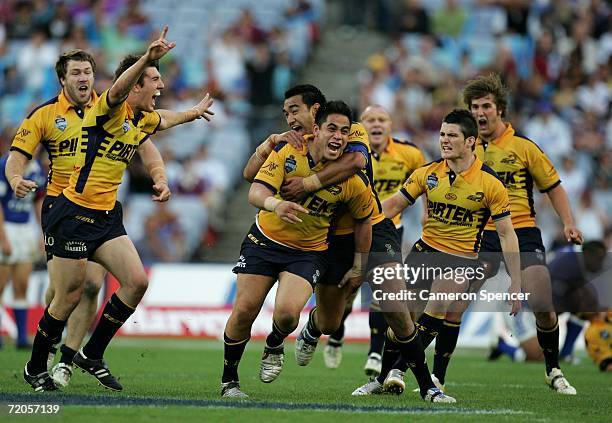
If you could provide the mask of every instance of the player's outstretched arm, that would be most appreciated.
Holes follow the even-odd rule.
[[[207,121],[211,121],[211,116],[215,114],[210,109],[213,103],[213,100],[207,92],[203,99],[198,104],[187,110],[180,112],[161,109],[157,109],[156,111],[160,116],[161,120],[160,121],[159,130],[164,130],[185,123],[193,121],[193,120],[202,118]]]
[[[499,236],[501,247],[511,280],[511,284],[508,292],[517,294],[521,292],[521,274],[519,246],[518,239],[511,221],[510,215],[494,221],[497,232]],[[512,306],[510,315],[516,315],[521,307],[521,301],[517,299],[509,302]]]
[[[162,202],[168,201],[171,195],[166,174],[165,165],[159,151],[153,142],[149,139],[148,139],[140,145],[138,152],[154,184],[153,189],[156,194],[152,196],[153,201]]]
[[[5,167],[5,175],[11,188],[15,193],[18,198],[23,198],[31,191],[37,188],[36,182],[22,178],[29,159],[23,154],[17,151],[11,151]]]
[[[367,161],[361,152],[350,152],[342,155],[338,160],[331,162],[316,174],[304,178],[298,177],[288,178],[286,182],[281,188],[281,194],[283,198],[294,201],[299,201],[308,194],[319,190],[324,187],[340,183],[348,179],[362,169],[367,165]]]
[[[252,183],[259,170],[275,147],[282,141],[286,141],[298,150],[302,150],[305,140],[297,131],[290,130],[281,134],[271,134],[264,142],[259,145],[249,159],[243,170],[243,178]]]
[[[146,53],[135,63],[122,74],[113,84],[109,91],[107,100],[110,107],[116,106],[126,100],[129,94],[130,90],[134,87],[143,71],[148,67],[150,63],[161,58],[169,51],[174,48],[176,44],[167,40],[166,37],[168,30],[168,26],[164,26],[159,38],[151,43],[148,48]]]
[[[383,212],[387,218],[392,219],[397,215],[403,212],[404,209],[412,204],[407,200],[405,196],[398,192],[389,198],[382,202]]]
[[[569,200],[566,192],[562,185],[558,185],[554,188],[546,193],[547,194],[555,210],[562,222],[564,227],[564,235],[567,241],[576,244],[583,244],[583,236],[580,230],[576,227],[569,202]]]
[[[302,222],[302,220],[297,216],[298,212],[308,214],[308,210],[296,203],[285,201],[275,198],[272,191],[267,187],[260,183],[256,182],[251,185],[248,198],[250,204],[262,210],[270,211],[276,213],[282,220],[293,224]]]

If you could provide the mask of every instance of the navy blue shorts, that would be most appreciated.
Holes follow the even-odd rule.
[[[284,271],[297,275],[305,279],[314,286],[325,272],[328,266],[325,251],[304,251],[292,248],[276,243],[261,233],[256,224],[253,224],[241,245],[240,256],[232,271],[237,274],[250,274],[268,276],[277,278],[280,273]]]
[[[45,228],[44,236],[47,255],[73,259],[91,259],[96,250],[103,244],[108,241],[126,234],[122,219],[122,207],[120,202],[116,201],[113,209],[109,211],[91,209],[83,207],[72,202],[62,195],[61,195],[48,204],[47,214],[44,222]]]
[[[515,229],[519,244],[519,249],[521,253],[520,261],[522,270],[533,265],[541,265],[546,266],[545,249],[539,228],[535,227],[521,228]],[[486,230],[483,234],[479,256],[483,262],[487,262],[488,271],[491,277],[498,273],[501,261],[504,261],[499,237],[496,231]]]

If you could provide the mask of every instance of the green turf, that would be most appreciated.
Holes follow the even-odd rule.
[[[99,388],[92,376],[76,373],[70,386],[60,393],[34,394],[21,378],[21,370],[29,355],[7,346],[0,352],[0,402],[43,403],[66,402],[57,420],[49,415],[43,418],[63,422],[127,420],[134,421],[223,421],[228,419],[302,422],[323,421],[396,421],[400,418],[412,421],[575,421],[609,421],[608,408],[612,394],[609,375],[600,373],[587,357],[582,364],[564,367],[566,375],[579,392],[577,397],[568,397],[554,393],[545,386],[543,380],[543,364],[515,364],[503,358],[493,364],[484,360],[482,350],[458,350],[449,369],[446,391],[457,398],[459,404],[442,406],[423,403],[416,393],[406,392],[399,397],[385,395],[356,398],[349,396],[353,389],[366,382],[362,371],[367,347],[362,344],[346,345],[342,367],[336,370],[325,369],[320,350],[309,367],[301,368],[295,364],[291,342],[287,348],[286,365],[279,379],[271,384],[263,384],[258,379],[259,360],[262,348],[262,343],[250,343],[240,366],[242,389],[250,395],[250,401],[220,401],[219,390],[222,356],[221,342],[147,339],[116,339],[107,352],[107,360],[114,374],[120,377],[125,389],[122,393],[110,393]],[[13,421],[42,421],[42,416],[14,416]],[[7,405],[0,405],[0,420],[7,421]],[[189,405],[176,405],[175,399],[190,401]],[[411,374],[406,377],[408,386],[415,385]],[[272,409],[273,403],[282,403],[283,410]]]

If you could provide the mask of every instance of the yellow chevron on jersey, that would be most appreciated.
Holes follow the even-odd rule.
[[[63,192],[69,200],[86,208],[101,210],[112,210],[116,201],[118,187],[122,180],[124,171],[138,149],[141,143],[156,131],[161,121],[159,114],[155,112],[147,113],[141,113],[136,117],[129,104],[125,101],[111,108],[107,103],[108,90],[101,95],[99,100],[91,110],[85,115],[82,126],[82,131],[77,149],[73,172],[70,178],[69,185]]]
[[[476,257],[480,247],[481,238],[484,227],[491,216],[495,220],[510,216],[508,193],[494,171],[476,158],[470,168],[458,175],[448,167],[446,160],[440,159],[415,170],[399,191],[412,205],[421,194],[426,194],[428,209],[428,217],[423,228],[422,239],[429,245],[438,250],[452,254],[470,257]]]
[[[389,137],[386,147],[380,155],[372,151],[372,162],[375,188],[381,202],[389,198],[397,192],[412,173],[416,169],[425,164],[425,157],[419,148],[410,142],[402,141]],[[399,214],[392,219],[398,229],[401,225],[401,214]]]
[[[63,189],[68,186],[68,181],[73,170],[78,141],[81,131],[82,120],[86,111],[92,108],[98,98],[97,94],[93,92],[91,102],[86,106],[85,111],[70,103],[62,90],[57,96],[35,108],[22,123],[17,132],[10,147],[10,151],[18,151],[23,154],[29,159],[33,157],[39,144],[42,144],[47,151],[51,163],[48,177],[47,194],[53,196],[59,196]]]
[[[366,178],[357,174],[339,184],[330,186],[310,194],[299,203],[304,207],[309,210],[309,214],[298,213],[298,217],[303,221],[297,224],[290,224],[280,219],[276,213],[262,210],[257,214],[257,224],[262,233],[274,241],[289,247],[306,251],[323,251],[327,249],[327,243],[332,221],[337,215],[339,206],[345,205],[352,219],[365,219],[370,217],[374,208],[372,196]],[[319,171],[325,167],[325,163],[315,164],[309,153],[305,155],[286,142],[281,142],[275,148],[260,169],[254,180],[266,186],[275,194],[277,198],[281,198],[278,192],[283,182],[290,177],[306,177]]]
[[[367,163],[366,168],[361,170],[359,174],[366,177],[368,180],[374,203],[374,211],[371,217],[372,221],[372,226],[382,221],[385,217],[382,211],[382,207],[374,186],[374,180],[372,166],[371,150],[368,136],[365,128],[362,123],[357,122],[353,122],[351,126],[348,143],[345,149],[345,153],[358,152],[365,156]],[[354,225],[354,221],[349,213],[344,212],[340,214],[335,226],[334,235],[345,235],[353,232]]]
[[[542,193],[550,191],[561,183],[559,176],[554,166],[541,149],[533,142],[515,133],[511,125],[507,124],[505,132],[498,138],[487,144],[479,139],[475,151],[477,156],[497,173],[508,191],[513,225],[515,229],[536,226],[533,190],[534,183]],[[493,230],[494,226],[491,221],[486,225],[486,230]]]
[[[600,367],[602,367],[612,360],[612,322],[608,319],[605,320],[593,320],[585,332],[585,340],[586,348],[588,353],[601,370],[606,370]]]

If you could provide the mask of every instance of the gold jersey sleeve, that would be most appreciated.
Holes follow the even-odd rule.
[[[326,187],[305,197],[300,203],[309,213],[297,213],[302,223],[290,224],[280,219],[276,213],[263,210],[259,211],[257,217],[257,224],[264,235],[277,243],[296,249],[307,251],[323,251],[327,249],[327,242],[332,223],[337,216],[341,208],[345,208],[350,218],[361,219],[371,216],[373,208],[373,202],[369,188],[363,178],[356,175],[339,184]],[[254,183],[260,183],[267,187],[280,199],[278,191],[285,179],[291,177],[306,177],[322,169],[325,165],[315,164],[310,155],[297,150],[290,145],[282,142],[274,150],[263,165],[255,178]]]
[[[34,156],[39,145],[43,146],[47,152],[50,162],[50,169],[48,177],[47,194],[53,196],[59,196],[68,185],[70,176],[74,168],[74,163],[83,117],[87,110],[91,109],[98,99],[97,94],[93,93],[92,101],[82,110],[72,105],[61,91],[59,95],[35,108],[21,124],[13,140],[10,150],[20,152],[30,159]]]
[[[526,140],[524,141],[525,160],[529,174],[531,175],[538,189],[543,193],[549,191],[560,184],[560,178],[554,166],[550,160],[540,148],[534,143]]]
[[[131,161],[139,146],[153,134],[158,128],[161,118],[156,112],[142,113],[135,115],[127,102],[110,107],[107,100],[108,90],[101,95],[98,102],[84,117],[74,165],[74,171],[71,175],[69,185],[63,192],[69,200],[86,208],[101,210],[112,210],[116,201],[118,188],[121,182],[125,170]]]
[[[424,166],[415,170],[408,178],[404,183],[399,192],[408,200],[410,204],[414,204],[417,198],[421,195],[426,191],[426,186],[425,181],[427,177],[428,166]]]

